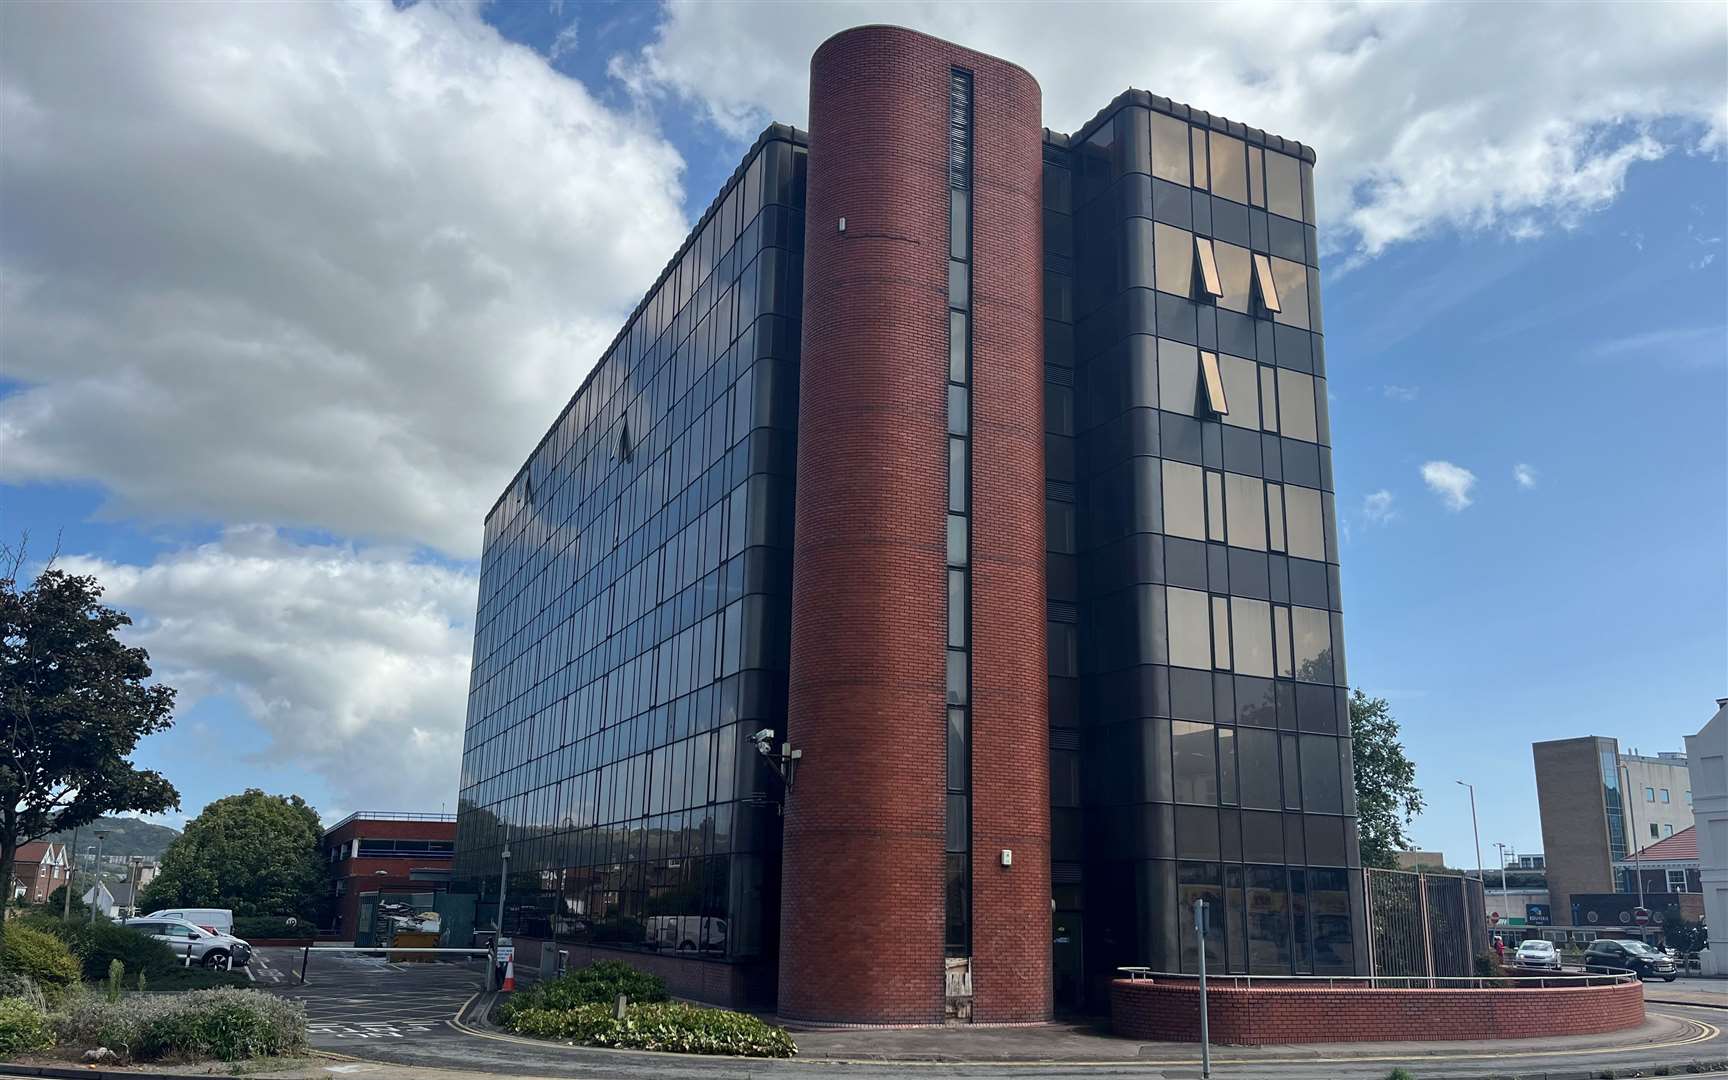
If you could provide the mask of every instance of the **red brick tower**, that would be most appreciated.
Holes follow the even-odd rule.
[[[1051,997],[1042,404],[1041,103],[1037,82],[1016,66],[913,31],[872,25],[843,32],[824,43],[813,56],[789,710],[790,739],[804,752],[785,816],[779,1008],[788,1017],[841,1024],[941,1023],[944,1014],[945,686],[950,79],[957,68],[970,73],[973,93],[971,277],[970,817],[972,1018],[986,1023],[1048,1019]]]

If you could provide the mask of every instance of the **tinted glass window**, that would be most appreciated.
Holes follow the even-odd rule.
[[[1342,793],[1335,742],[1332,738],[1322,735],[1302,735],[1300,739],[1301,753],[1301,773],[1303,788],[1303,807],[1305,811],[1334,814],[1342,813]]]
[[[1196,466],[1165,460],[1162,464],[1162,474],[1164,530],[1168,534],[1198,540],[1205,540],[1205,508],[1202,470]]]
[[[1191,416],[1197,415],[1198,397],[1198,353],[1195,347],[1164,339],[1158,339],[1158,378],[1160,406],[1165,410]]]
[[[1216,762],[1214,729],[1212,725],[1179,720],[1172,723],[1173,778],[1176,801],[1215,806],[1217,800]]]
[[[1259,423],[1259,368],[1253,361],[1226,354],[1220,354],[1218,360],[1224,388],[1230,411],[1223,419],[1225,423],[1246,428],[1256,428]]]
[[[1193,288],[1192,279],[1195,259],[1193,234],[1162,223],[1154,223],[1155,284],[1157,289],[1184,297],[1190,296]]]
[[[1292,611],[1295,676],[1300,681],[1328,683],[1332,680],[1329,612],[1303,607],[1293,607]]]
[[[1249,972],[1261,974],[1289,973],[1291,969],[1290,936],[1288,898],[1283,867],[1249,866],[1245,872]]]
[[[1286,538],[1290,555],[1324,561],[1325,553],[1320,492],[1305,487],[1285,486],[1283,490],[1287,527]]]
[[[1266,550],[1266,531],[1265,510],[1262,480],[1229,472],[1224,478],[1227,513],[1228,541],[1230,545],[1257,550]]]
[[[1248,249],[1219,241],[1213,243],[1223,294],[1217,301],[1219,307],[1242,313],[1249,312],[1252,298],[1251,287],[1252,269],[1251,254]]]
[[[1278,736],[1274,731],[1239,727],[1236,731],[1237,763],[1241,804],[1245,807],[1276,809],[1281,805]]]
[[[1190,182],[1188,125],[1182,121],[1164,114],[1152,112],[1150,122],[1151,144],[1151,171],[1154,176],[1187,186]]]
[[[1273,277],[1280,303],[1280,311],[1274,315],[1274,321],[1281,324],[1305,329],[1309,327],[1308,271],[1307,266],[1285,259],[1275,257],[1271,259]]]
[[[1318,439],[1314,397],[1315,381],[1307,374],[1280,368],[1277,373],[1278,377],[1282,433],[1286,436],[1312,442]]]
[[[1273,213],[1298,221],[1303,219],[1303,213],[1299,159],[1278,152],[1268,151],[1265,155],[1265,174],[1267,193],[1267,209]]]
[[[1209,601],[1205,593],[1171,587],[1167,592],[1169,662],[1173,665],[1195,668],[1211,668],[1211,640],[1209,624]]]
[[[1273,661],[1270,610],[1270,605],[1263,601],[1234,597],[1230,600],[1235,670],[1242,674],[1269,677],[1273,675]]]
[[[1218,195],[1240,203],[1247,203],[1247,184],[1244,145],[1240,140],[1219,132],[1210,132],[1212,191]]]

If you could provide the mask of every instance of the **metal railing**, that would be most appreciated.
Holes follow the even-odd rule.
[[[306,983],[310,956],[314,953],[350,953],[372,955],[384,955],[387,960],[399,954],[455,954],[470,957],[490,957],[493,951],[489,948],[433,947],[349,946],[322,946],[310,944],[303,947],[303,955],[299,981],[302,985]]]
[[[1367,989],[1471,989],[1574,988],[1582,986],[1617,985],[1637,980],[1632,972],[1531,976],[1446,976],[1264,975],[1207,973],[1208,985],[1228,984],[1245,988],[1282,984],[1300,987],[1341,987]],[[1183,980],[1198,981],[1198,974],[1159,971],[1143,966],[1121,966],[1115,969],[1130,981]]]

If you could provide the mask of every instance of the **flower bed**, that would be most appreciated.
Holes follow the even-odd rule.
[[[506,1025],[518,1033],[543,1038],[564,1040],[590,1046],[657,1051],[761,1057],[791,1057],[797,1050],[788,1032],[750,1015],[674,1002],[629,1005],[624,1020],[615,1019],[613,1005],[592,1004],[560,1009],[530,1007],[511,1010]]]

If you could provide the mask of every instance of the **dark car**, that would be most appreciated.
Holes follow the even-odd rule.
[[[1586,949],[1583,959],[1586,970],[1593,973],[1632,972],[1642,979],[1660,978],[1671,983],[1678,975],[1673,961],[1657,950],[1639,941],[1625,940],[1596,940]]]

